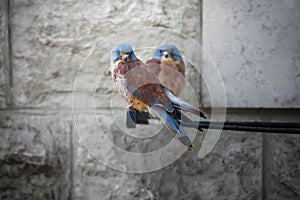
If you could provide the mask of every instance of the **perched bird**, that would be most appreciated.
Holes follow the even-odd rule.
[[[176,46],[172,45],[163,45],[165,46],[160,46],[155,52],[152,58],[146,62],[146,64],[151,70],[159,79],[162,84],[163,85],[169,89],[175,96],[178,96],[183,89],[185,85],[185,66],[179,51]]]
[[[157,78],[147,66],[135,56],[131,45],[127,44],[119,44],[112,52],[112,58],[111,73],[115,84],[119,92],[129,105],[128,109],[135,109],[140,112],[147,111],[154,117],[158,117],[169,130],[187,149],[192,150],[192,144],[185,130],[179,125],[180,115],[181,111],[187,111],[204,117],[203,113],[186,102],[177,97],[165,87],[160,82]]]

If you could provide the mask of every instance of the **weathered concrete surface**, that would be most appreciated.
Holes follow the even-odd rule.
[[[162,170],[162,178],[160,181],[160,191],[161,199],[175,199],[181,197],[178,199],[261,199],[261,162],[260,157],[261,145],[260,147],[261,138],[250,134],[241,134],[237,133],[229,134],[228,132],[224,132],[214,150],[205,159],[197,159],[197,152],[189,153],[186,154],[179,160],[166,169]]]
[[[98,111],[97,116],[100,122],[99,127],[92,123],[94,116],[86,115],[82,115],[75,117],[79,133],[80,141],[84,141],[82,145],[77,145],[74,162],[74,191],[75,199],[96,199],[101,196],[105,199],[200,199],[261,199],[262,193],[262,178],[261,174],[262,168],[262,138],[261,134],[254,135],[249,133],[234,133],[224,132],[216,147],[210,155],[204,159],[198,159],[198,152],[203,138],[203,134],[199,134],[194,141],[195,150],[192,152],[186,152],[181,158],[170,165],[158,171],[142,174],[130,174],[114,170],[101,164],[104,162],[116,164],[118,166],[123,166],[125,171],[127,165],[123,162],[130,161],[138,168],[144,167],[143,165],[148,165],[150,169],[154,163],[148,162],[146,158],[142,165],[138,162],[134,162],[131,157],[119,155],[117,151],[110,147],[110,144],[106,143],[99,145],[96,136],[98,135],[98,140],[103,140],[102,136],[99,133],[100,129],[104,131],[107,137],[116,145],[128,151],[139,153],[153,151],[163,145],[167,145],[171,137],[167,131],[163,131],[152,137],[144,139],[138,139],[126,134],[126,130],[120,134],[119,124],[114,123],[114,119],[109,116],[109,112],[105,111]],[[98,160],[100,154],[105,154],[105,160]],[[147,125],[146,129],[153,131],[155,127]],[[169,157],[167,155],[158,155],[163,160]],[[92,148],[89,143],[94,144]]]
[[[0,193],[0,199],[66,199],[70,196],[70,192],[72,188],[71,165],[72,159],[71,138],[72,130],[71,123],[63,117],[53,116],[28,116],[28,114],[9,113],[1,112],[0,115]]]
[[[293,200],[299,199],[300,193],[300,189],[299,185],[300,177],[299,169],[300,159],[300,135],[286,135],[268,135],[264,137],[263,148],[264,167],[263,171],[264,175],[264,195],[265,199],[269,200],[274,199],[289,199]],[[282,121],[287,120],[295,122],[300,122],[300,111],[291,111],[287,114],[282,114],[285,112],[277,112],[271,113],[267,116],[268,120],[278,120]],[[272,117],[275,115],[276,117]]]
[[[291,135],[279,135],[277,136],[269,136],[265,138],[268,142],[265,144],[266,148],[265,159],[266,159],[265,164],[266,164],[265,169],[265,199],[284,199],[295,200],[299,199],[300,195],[300,167],[300,137]]]
[[[9,60],[8,49],[8,5],[7,0],[4,0],[0,2],[0,108],[4,108],[6,107],[8,102],[7,102],[9,94],[8,93],[8,86],[9,82],[8,77],[8,70],[9,65],[8,64]]]
[[[284,199],[296,199],[299,192],[297,186],[299,162],[299,144],[300,138],[289,136],[270,138],[266,141],[271,141],[271,146],[262,146],[262,135],[258,133],[234,133],[225,131],[211,154],[202,160],[198,158],[197,152],[203,138],[203,134],[199,134],[194,141],[195,151],[186,153],[178,160],[169,166],[158,171],[144,174],[131,174],[117,171],[105,166],[91,155],[80,142],[77,132],[73,129],[75,137],[73,170],[74,174],[70,177],[70,159],[69,138],[71,130],[71,123],[66,115],[54,115],[49,112],[49,116],[37,115],[28,117],[29,112],[20,114],[16,113],[7,114],[2,111],[1,130],[1,199],[22,199],[20,195],[30,198],[41,199],[65,199],[66,196],[71,195],[73,199],[117,199],[212,199],[261,199],[264,188],[272,200],[280,196]],[[102,128],[113,143],[126,150],[136,152],[153,150],[160,145],[164,145],[163,141],[168,142],[171,137],[166,133],[160,133],[153,138],[137,140],[128,135],[122,134],[109,114],[109,110],[98,110],[97,115],[101,128],[93,125],[93,114],[80,115],[80,121],[76,121],[76,127],[84,130],[83,134],[91,136]],[[299,113],[283,112],[273,113],[263,112],[257,113],[254,109],[252,113],[246,113],[249,118],[245,118],[245,113],[238,111],[228,115],[229,120],[251,120],[255,119],[264,120],[284,120],[295,121],[299,120]],[[94,146],[93,151],[103,153],[113,162],[118,163],[116,152],[110,150],[106,144],[102,146]],[[72,194],[68,192],[73,184]],[[12,188],[10,180],[14,180]],[[265,173],[263,178],[261,172]]]
[[[299,158],[300,145],[299,147],[300,135],[291,135],[284,133],[282,134],[267,134],[263,136],[262,149],[261,155],[262,161],[262,186],[261,190],[263,199],[269,200],[278,199],[299,199],[300,189],[298,184],[300,179],[299,170],[300,156]],[[243,110],[236,110],[230,113],[237,119],[242,120],[246,113],[249,120],[269,121],[280,122],[300,122],[300,110],[261,110],[253,109],[246,112]],[[255,133],[251,133],[254,135],[259,135]]]
[[[108,1],[59,1],[47,0],[42,2],[24,1],[12,1],[12,17],[13,65],[14,74],[13,78],[15,81],[14,88],[15,102],[17,107],[44,107],[59,108],[63,107],[70,108],[72,88],[76,73],[82,71],[92,73],[99,76],[110,63],[110,53],[113,46],[106,47],[98,46],[102,51],[101,57],[97,58],[92,66],[84,66],[81,70],[80,67],[83,61],[95,44],[106,41],[112,36],[126,30],[148,27],[164,27],[180,33],[186,34],[200,41],[200,3],[196,0],[191,0],[184,2],[148,1],[126,1],[122,2]],[[103,95],[102,102],[107,102],[109,96],[104,95],[111,93],[111,88],[106,88],[107,85],[111,86],[111,80],[99,89]],[[148,37],[155,38],[163,44],[168,42],[168,37],[161,37],[155,34]],[[145,41],[139,41],[138,44],[146,44]],[[82,86],[88,86],[88,83],[82,82]],[[105,73],[105,76],[110,77],[110,73]],[[135,37],[137,42],[139,37],[137,34]],[[149,58],[153,52],[146,57]],[[94,95],[89,93],[84,95]],[[145,33],[141,31],[139,34]]]
[[[133,174],[121,172],[108,167],[104,165],[96,159],[89,154],[83,146],[78,144],[78,148],[76,149],[76,153],[74,165],[74,186],[73,199],[84,200],[88,199],[91,200],[100,198],[104,200],[109,199],[146,199],[159,199],[159,184],[158,180],[161,180],[159,176],[160,172],[156,173],[146,174]],[[109,156],[115,152],[111,152],[107,154]],[[104,145],[101,149],[105,149]]]
[[[130,131],[122,126],[123,121],[117,121],[122,116],[112,115],[111,110],[98,110],[96,116],[89,114],[75,114],[74,119],[76,124],[75,135],[74,166],[74,180],[73,199],[78,199],[82,200],[91,199],[115,199],[159,199],[159,188],[160,172],[145,174],[132,174],[124,172],[129,164],[138,168],[153,164],[146,160],[141,160],[141,162],[133,162],[131,157],[124,156],[117,151],[116,146],[130,152],[139,153],[156,150],[170,140],[170,135],[166,135],[166,129],[163,133],[159,133],[149,138],[138,138],[148,136],[155,128],[150,129],[146,127],[139,127]],[[102,142],[105,137],[109,138],[109,142]],[[98,121],[95,124],[94,120]],[[119,171],[115,169],[124,170]]]
[[[218,66],[223,77],[227,95],[227,103],[229,107],[300,107],[300,47],[299,43],[300,39],[300,27],[299,23],[300,19],[300,2],[296,0],[268,0],[264,1],[256,0],[249,1],[245,0],[228,0],[224,1],[218,0],[203,0],[203,44]],[[208,91],[204,95],[204,104],[210,106],[210,101]],[[202,69],[206,70],[205,65]]]

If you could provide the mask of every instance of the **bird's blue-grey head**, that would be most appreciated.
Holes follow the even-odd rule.
[[[153,57],[154,58],[160,60],[161,60],[161,57],[164,56],[167,58],[168,56],[171,56],[173,60],[177,61],[178,60],[182,60],[182,58],[179,51],[176,46],[172,45],[162,45],[164,46],[160,46],[156,51]],[[170,55],[167,53],[166,53],[167,51],[171,53],[171,55]],[[165,51],[165,55],[164,53]]]
[[[120,60],[123,61],[137,60],[137,59],[130,44],[124,43],[120,44],[112,51],[112,62],[115,62]]]

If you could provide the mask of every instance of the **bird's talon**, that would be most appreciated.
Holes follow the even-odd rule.
[[[124,109],[127,110],[134,110],[133,106],[131,105],[126,106]]]

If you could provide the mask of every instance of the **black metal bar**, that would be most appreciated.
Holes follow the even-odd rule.
[[[223,125],[219,122],[213,122],[203,121],[198,122],[192,121],[194,122],[181,122],[182,127],[187,127],[199,129],[213,129],[239,131],[260,132],[276,133],[291,134],[300,134],[300,128],[299,123],[288,123],[266,122],[230,122],[226,121]]]
[[[299,123],[295,122],[256,122],[258,121],[250,122],[234,122],[226,121],[225,120],[224,125],[229,125],[246,126],[264,127],[282,128],[300,128],[300,121]],[[205,122],[204,123],[217,124],[221,124],[223,123],[217,122]]]
[[[237,131],[260,132],[271,133],[294,134],[300,134],[300,123],[294,122],[256,122],[258,121],[250,122],[239,122],[225,121],[224,123],[220,122],[200,121],[188,121],[187,122],[188,118],[184,118],[184,114],[182,119],[186,121],[178,121],[184,127],[195,128],[202,131],[202,129],[213,129],[226,130]],[[130,128],[135,128],[137,124],[149,124],[149,119],[152,119],[148,112],[138,112],[135,110],[129,110],[126,117],[127,127]]]

